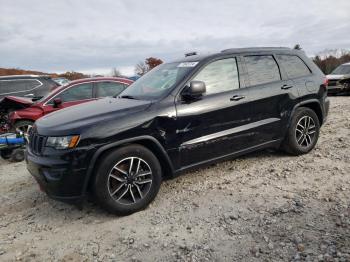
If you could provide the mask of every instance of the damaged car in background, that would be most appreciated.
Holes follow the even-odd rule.
[[[94,100],[104,97],[118,95],[134,81],[125,78],[113,77],[99,77],[97,78],[87,78],[73,81],[66,85],[57,88],[40,99],[36,101],[28,98],[23,98],[12,96],[5,97],[0,103],[0,109],[3,113],[1,114],[0,125],[3,131],[10,130],[12,128],[18,133],[23,133],[25,136],[36,120],[43,116],[64,108]]]
[[[350,95],[350,63],[346,63],[337,67],[331,74],[327,75],[328,82],[328,86],[327,89],[329,94],[346,94]]]
[[[8,113],[14,110],[22,109],[33,103],[33,101],[39,100],[48,94],[59,86],[59,84],[52,80],[50,76],[44,75],[13,75],[11,76],[1,76],[0,79],[0,134],[9,131],[10,125],[8,117]],[[17,98],[8,98],[11,96]]]

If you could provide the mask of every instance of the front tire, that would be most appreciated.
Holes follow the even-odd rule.
[[[154,199],[159,191],[162,179],[162,172],[160,164],[157,158],[151,151],[144,147],[139,145],[130,145],[113,150],[103,157],[97,169],[97,173],[93,183],[93,189],[95,200],[104,208],[111,213],[119,215],[128,215],[146,208]]]
[[[13,162],[19,162],[24,161],[25,158],[24,151],[22,148],[16,148],[18,149],[14,149],[11,155],[10,161]]]
[[[320,125],[319,120],[315,112],[307,107],[301,107],[297,108],[292,118],[290,127],[289,128],[285,139],[282,145],[286,152],[294,155],[298,155],[305,154],[312,150],[315,146],[318,140],[320,129]]]

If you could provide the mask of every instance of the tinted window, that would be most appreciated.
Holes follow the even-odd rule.
[[[36,80],[26,79],[21,79],[17,80],[0,80],[0,94],[4,95],[6,94],[10,94],[20,92],[25,92],[33,90],[38,87],[42,85],[42,83]]]
[[[199,81],[203,81],[206,85],[206,95],[211,94],[223,92],[231,90],[238,89],[239,87],[239,82],[237,66],[236,59],[232,58],[228,58],[230,59],[225,59],[216,61],[211,63],[203,68],[199,73],[193,80]]]
[[[97,90],[97,97],[101,97],[114,96],[120,94],[126,87],[126,85],[121,83],[115,82],[100,82],[96,84]]]
[[[91,99],[92,97],[92,84],[90,83],[85,83],[83,84],[77,85],[72,87],[67,90],[62,92],[62,93],[55,97],[56,98],[61,98],[62,101],[65,102],[75,101],[80,100]]]
[[[342,65],[338,67],[330,74],[336,74],[334,75],[340,74],[338,75],[350,74],[350,65]]]
[[[281,65],[286,71],[289,77],[291,78],[295,78],[303,76],[310,74],[310,70],[309,69],[305,64],[298,56],[288,55],[277,55],[277,57]]]
[[[250,82],[250,85],[258,85],[281,80],[280,74],[278,66],[276,62],[272,56],[245,56],[245,60],[248,73]]]

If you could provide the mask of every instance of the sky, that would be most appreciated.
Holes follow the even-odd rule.
[[[350,0],[248,0],[244,1],[230,0],[98,0],[0,0],[0,67],[38,70],[46,72],[63,72],[72,70],[92,74],[109,74],[112,68],[117,68],[124,74],[133,76],[135,64],[151,56],[167,61],[181,57],[187,52],[196,51],[203,53],[217,52],[226,48],[260,46],[284,46],[293,47],[296,43],[300,44],[307,54],[311,56],[325,49],[345,48],[350,50]]]

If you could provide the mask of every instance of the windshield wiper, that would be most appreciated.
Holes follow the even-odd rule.
[[[132,99],[139,100],[135,97],[130,95],[123,95],[118,97],[121,98]]]

